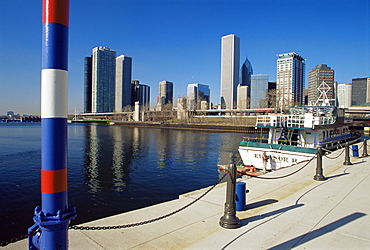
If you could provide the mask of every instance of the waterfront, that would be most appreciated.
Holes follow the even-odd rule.
[[[217,163],[227,163],[230,152],[236,151],[240,140],[246,134],[240,133],[221,133],[200,131],[151,128],[140,128],[120,126],[110,126],[103,124],[68,124],[68,133],[69,202],[76,206],[78,217],[71,224],[76,224],[148,206],[177,198],[179,194],[195,190],[212,185],[218,180]],[[33,224],[32,218],[34,208],[41,204],[40,198],[41,140],[41,123],[14,123],[0,125],[0,172],[1,178],[0,201],[2,205],[0,209],[1,217],[0,227],[4,233],[0,236],[1,242],[20,235],[26,233],[27,228]]]

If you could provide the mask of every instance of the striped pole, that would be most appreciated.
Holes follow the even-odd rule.
[[[35,214],[34,218],[35,224],[33,230],[37,230],[40,232],[29,240],[30,249],[66,249],[68,246],[68,227],[70,220],[75,217],[75,211],[73,206],[69,207],[67,191],[68,190],[67,181],[67,126],[68,92],[68,42],[69,0],[43,0],[42,20],[43,30],[42,60],[41,83],[41,114],[42,126],[41,155],[42,159],[41,174],[41,190],[42,206],[35,209]]]

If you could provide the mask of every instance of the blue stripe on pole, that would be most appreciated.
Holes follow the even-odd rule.
[[[42,195],[42,210],[48,213],[50,213],[50,215],[56,215],[58,211],[59,210],[64,211],[68,209],[68,193],[69,192],[65,191],[64,192],[56,193],[41,193]]]
[[[42,48],[43,52],[42,55],[43,56],[42,61],[42,69],[48,69],[46,68],[68,70],[68,27],[58,23],[44,23],[43,26],[43,44]]]
[[[42,118],[42,170],[56,170],[63,169],[67,167],[67,118]]]

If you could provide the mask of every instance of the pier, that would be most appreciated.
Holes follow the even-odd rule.
[[[370,196],[368,192],[370,188],[370,157],[351,157],[351,165],[343,165],[344,149],[340,149],[322,158],[325,180],[315,181],[316,158],[299,172],[284,178],[280,178],[302,167],[305,163],[282,169],[262,175],[266,179],[254,178],[237,180],[245,183],[249,192],[246,198],[246,210],[237,212],[236,216],[240,219],[241,226],[236,229],[227,229],[220,227],[219,221],[224,211],[226,184],[222,183],[215,186],[211,191],[198,201],[194,202],[210,188],[206,188],[182,195],[178,199],[144,208],[86,223],[78,226],[97,227],[89,230],[69,230],[69,249],[293,249],[311,249],[315,248],[330,249],[344,248],[349,249],[370,249]],[[27,249],[27,239],[8,245],[4,249]],[[117,225],[133,225],[126,228],[118,229],[110,228]],[[178,185],[186,185],[187,180],[181,180]],[[172,213],[187,205],[183,211]],[[363,143],[357,143],[361,151]],[[104,226],[111,230],[104,230]],[[141,223],[149,220],[150,223]]]

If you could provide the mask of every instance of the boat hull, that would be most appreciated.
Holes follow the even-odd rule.
[[[313,158],[316,153],[316,149],[312,149],[311,151],[304,150],[305,152],[294,151],[292,150],[287,150],[282,148],[278,149],[261,147],[254,147],[244,146],[240,145],[239,148],[239,152],[244,164],[247,165],[252,165],[258,169],[264,169],[264,165],[263,154],[265,152],[268,158],[266,165],[266,170],[276,170],[282,168],[287,167],[303,162],[307,161]]]

